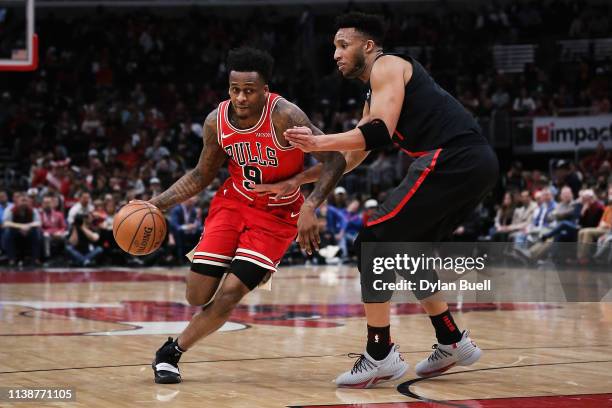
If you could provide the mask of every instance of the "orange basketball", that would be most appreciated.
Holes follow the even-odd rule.
[[[150,254],[160,247],[165,237],[167,228],[165,219],[160,210],[153,205],[143,201],[137,201],[123,206],[119,212],[115,215],[113,222],[113,234],[116,242],[121,249],[133,255],[139,256]]]

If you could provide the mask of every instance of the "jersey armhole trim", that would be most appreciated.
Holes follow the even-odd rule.
[[[223,110],[223,106],[224,102],[222,102],[218,107],[216,122],[217,126],[217,139],[219,146],[223,148],[222,142],[221,140],[222,126],[221,113]]]
[[[287,151],[296,149],[296,147],[290,145],[286,147],[281,146],[280,142],[278,141],[277,136],[275,129],[274,123],[272,119],[272,114],[274,109],[279,101],[285,98],[279,97],[274,100],[270,109],[270,124],[273,138],[273,142],[278,149],[283,151]]]

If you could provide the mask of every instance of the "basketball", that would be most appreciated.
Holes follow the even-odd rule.
[[[153,205],[143,201],[128,204],[121,208],[113,220],[113,236],[119,247],[132,255],[140,256],[150,254],[160,247],[166,235],[166,224],[165,219],[160,210]]]

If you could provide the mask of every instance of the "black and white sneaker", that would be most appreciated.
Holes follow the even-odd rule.
[[[441,374],[455,366],[468,366],[474,364],[482,356],[482,351],[469,336],[469,331],[465,330],[460,341],[456,343],[448,345],[436,344],[432,345],[433,351],[429,357],[418,363],[415,368],[416,374],[420,377],[433,377]]]
[[[182,352],[179,348],[177,342],[170,336],[167,341],[157,350],[152,366],[155,376],[155,383],[160,384],[173,384],[182,382],[180,371],[178,365]]]
[[[336,378],[335,382],[338,387],[355,388],[370,388],[380,383],[390,381],[394,381],[404,376],[409,367],[398,350],[399,345],[393,345],[388,355],[382,360],[374,360],[365,350],[364,354],[356,354],[352,353],[348,356],[358,358],[351,370],[343,373]]]

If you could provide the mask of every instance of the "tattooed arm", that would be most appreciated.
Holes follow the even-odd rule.
[[[271,184],[262,184],[254,186],[254,191],[260,193],[274,194],[277,199],[292,192],[301,185],[318,181],[322,172],[323,164],[319,163],[286,180]],[[361,164],[369,154],[369,151],[345,151],[347,152],[340,152],[344,155],[346,163],[345,174],[351,171]],[[362,117],[357,126],[359,126],[369,121],[369,106],[366,101],[363,110]],[[321,134],[313,132],[313,134]]]
[[[298,223],[298,240],[302,248],[309,253],[318,248],[320,240],[318,232],[318,224],[314,210],[327,198],[343,174],[346,167],[346,161],[343,155],[337,152],[313,152],[314,156],[321,162],[321,168],[319,176],[313,190],[302,206]],[[272,116],[277,136],[283,138],[278,142],[287,146],[283,136],[284,131],[295,126],[304,126],[310,128],[314,135],[320,135],[324,133],[313,125],[305,113],[297,106],[281,98],[277,104]]]
[[[213,181],[226,158],[226,154],[217,141],[217,130],[216,121],[217,111],[215,108],[207,117],[204,123],[203,130],[203,148],[198,162],[195,168],[190,171],[183,176],[164,192],[157,196],[152,198],[149,202],[162,210],[172,207],[201,192]]]

